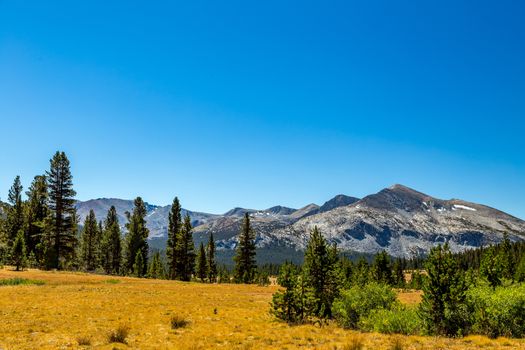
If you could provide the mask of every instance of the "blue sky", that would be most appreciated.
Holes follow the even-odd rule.
[[[371,1],[158,2],[109,1],[0,1],[0,197],[4,199],[15,175],[20,174],[26,188],[34,175],[44,172],[55,150],[64,150],[70,159],[79,200],[102,197],[132,198],[139,195],[152,204],[168,204],[176,194],[187,209],[221,213],[235,206],[263,208],[278,204],[297,207],[313,202],[321,203],[339,192],[360,197],[399,182],[440,198],[460,198],[490,205],[525,219],[525,21],[525,3],[518,1]]]

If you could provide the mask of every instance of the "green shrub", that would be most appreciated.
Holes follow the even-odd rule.
[[[511,337],[521,337],[525,336],[525,284],[515,284],[510,286],[493,289],[488,286],[480,286],[469,289],[467,293],[467,298],[468,306],[472,315],[472,332],[486,335],[493,338],[500,336]]]
[[[391,334],[396,334],[413,335],[420,334],[422,329],[422,323],[417,313],[417,309],[413,307],[405,307],[397,303],[392,309],[378,309],[372,310],[368,316],[362,317],[358,327],[363,330]]]
[[[17,278],[4,279],[0,279],[0,286],[5,286],[24,285],[41,285],[45,284],[45,282],[40,280],[33,280],[21,278],[17,277]]]
[[[374,282],[363,286],[354,286],[347,290],[341,292],[341,296],[333,302],[333,312],[336,319],[340,325],[346,328],[358,328],[360,319],[366,317],[372,310],[383,309],[390,309],[396,301],[396,295],[390,286],[379,284]]]

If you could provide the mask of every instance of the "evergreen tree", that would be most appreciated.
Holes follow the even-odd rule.
[[[316,303],[314,311],[314,315],[322,318],[330,318],[332,314],[331,309],[332,304],[339,291],[339,282],[342,278],[337,268],[337,251],[335,246],[329,246],[317,227],[314,227],[306,248],[304,264],[304,273],[305,281],[313,290]]]
[[[73,189],[72,176],[70,170],[70,163],[64,152],[57,152],[50,161],[50,169],[46,174],[46,178],[48,182],[50,219],[48,222],[49,226],[47,229],[48,237],[45,249],[48,255],[47,267],[52,268],[60,268],[66,265],[72,258],[74,254],[74,250],[77,240],[76,234],[77,229],[76,214],[74,206],[74,197],[76,193]]]
[[[148,247],[147,239],[150,231],[147,229],[145,217],[147,213],[145,204],[141,197],[137,197],[134,201],[134,207],[132,215],[128,212],[126,213],[129,222],[126,225],[127,230],[126,241],[126,268],[128,272],[135,272],[135,260],[140,253],[141,257],[141,264],[136,266],[142,266],[143,269],[140,273],[140,277],[146,274]]]
[[[494,247],[491,247],[485,251],[482,257],[480,269],[480,275],[484,277],[489,283],[492,288],[496,288],[498,286],[502,283],[501,279],[503,274],[502,257],[500,254],[495,254],[495,250]]]
[[[37,175],[34,179],[29,189],[26,193],[28,198],[27,203],[26,228],[26,234],[25,239],[28,253],[34,257],[34,262],[37,267],[43,261],[43,247],[42,247],[45,231],[45,220],[49,213],[48,206],[47,179],[42,175]]]
[[[203,244],[201,241],[199,248],[199,249],[196,260],[196,276],[203,282],[205,281],[208,275],[207,264],[207,259],[205,249]]]
[[[340,260],[340,267],[342,276],[344,280],[343,284],[342,282],[342,287],[346,289],[350,288],[352,286],[355,272],[355,268],[353,262],[345,256],[341,256],[343,257]]]
[[[210,233],[209,241],[207,245],[207,263],[208,281],[211,283],[215,282],[217,277],[217,265],[215,259],[215,242],[214,240],[213,233]]]
[[[512,251],[512,247],[507,232],[504,233],[504,238],[502,242],[499,247],[499,260],[501,263],[502,277],[509,279],[513,279],[516,269],[514,255]]]
[[[218,283],[229,283],[231,282],[230,275],[229,271],[225,268],[227,267],[221,265],[218,269],[217,280]]]
[[[187,213],[184,219],[177,242],[177,248],[176,246],[177,256],[177,270],[176,274],[179,279],[183,281],[190,281],[191,277],[195,270],[195,251],[193,237],[193,230],[190,217]]]
[[[385,251],[381,251],[380,253],[376,254],[373,265],[372,272],[374,279],[379,283],[391,285],[393,284],[392,267],[390,263],[390,259]]]
[[[370,278],[370,267],[368,263],[365,258],[361,256],[358,261],[354,270],[353,283],[360,286],[364,286],[365,285],[369,282]]]
[[[295,323],[300,317],[298,306],[298,302],[295,291],[297,282],[297,276],[298,274],[294,265],[287,263],[286,262],[281,268],[277,281],[280,286],[285,289],[282,291],[277,291],[272,298],[272,313],[277,317],[289,323]]]
[[[423,300],[419,307],[419,311],[427,329],[430,334],[454,336],[459,335],[465,328],[465,312],[465,293],[467,288],[461,273],[458,268],[456,261],[454,260],[447,244],[443,246],[432,247],[426,263],[426,269],[428,276],[425,280],[423,291]]]
[[[398,259],[396,259],[393,264],[392,267],[392,277],[394,287],[403,288],[405,285],[404,271],[403,269],[402,262]]]
[[[234,274],[234,279],[236,283],[252,283],[255,277],[256,269],[256,263],[255,258],[256,254],[255,235],[251,226],[249,214],[245,212],[244,218],[239,235],[239,239],[235,257],[234,258],[235,265]]]
[[[525,282],[525,254],[523,254],[519,264],[516,270],[515,276],[515,280],[518,282]]]
[[[11,258],[12,263],[15,267],[17,272],[21,270],[19,269],[23,269],[26,265],[27,260],[26,255],[26,247],[24,239],[24,233],[20,229],[12,245]]]
[[[143,254],[141,250],[137,250],[133,266],[133,274],[137,277],[143,277],[145,274],[146,267],[146,263],[144,259]]]
[[[164,268],[161,259],[160,252],[156,251],[153,255],[148,269],[148,277],[150,278],[159,279],[164,277]]]
[[[171,209],[169,213],[168,220],[168,237],[166,250],[166,254],[168,266],[168,279],[175,279],[177,276],[177,269],[178,253],[177,249],[178,245],[178,238],[180,237],[180,233],[182,225],[181,208],[179,200],[176,196],[173,201]]]
[[[98,246],[100,242],[99,237],[98,230],[99,230],[95,214],[93,210],[90,210],[89,214],[85,218],[83,229],[81,235],[81,260],[83,268],[88,271],[92,271],[96,269],[97,265],[98,257]]]
[[[104,230],[101,249],[102,265],[106,273],[111,274],[119,274],[121,265],[121,255],[122,247],[120,226],[118,220],[117,212],[115,207],[112,205],[108,211],[104,226]]]
[[[417,270],[415,270],[411,273],[410,288],[418,290],[422,289],[422,288],[424,284],[423,279],[424,281],[423,275]]]
[[[0,268],[5,263],[9,252],[7,240],[6,224],[5,215],[6,211],[4,203],[0,201]]]
[[[8,201],[10,205],[7,212],[7,231],[8,245],[12,246],[20,230],[23,230],[24,220],[24,204],[22,200],[23,187],[21,186],[20,176],[16,176],[12,186],[9,190],[8,197]]]

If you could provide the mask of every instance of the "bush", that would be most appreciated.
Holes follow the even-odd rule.
[[[359,323],[359,328],[363,330],[391,334],[396,334],[413,335],[420,334],[422,329],[422,323],[417,313],[417,309],[412,307],[404,307],[403,305],[397,304],[391,309],[376,309],[371,311],[369,315],[361,319]]]
[[[189,321],[180,316],[176,315],[174,316],[172,316],[170,321],[172,330],[173,329],[176,329],[186,327],[189,323]]]
[[[501,336],[510,337],[521,337],[525,336],[525,285],[521,284],[517,284],[509,286],[493,289],[488,286],[480,286],[469,289],[467,293],[467,300],[469,309],[472,315],[472,332],[479,333],[494,338]]]
[[[383,309],[390,309],[396,301],[396,295],[390,286],[378,284],[374,282],[363,286],[355,286],[342,292],[340,297],[334,301],[333,306],[334,315],[339,324],[346,328],[358,328],[360,319],[366,317],[372,310]]]
[[[126,338],[128,337],[129,331],[129,327],[125,326],[120,326],[115,330],[113,331],[108,334],[108,341],[111,343],[121,343],[125,344],[127,343]]]

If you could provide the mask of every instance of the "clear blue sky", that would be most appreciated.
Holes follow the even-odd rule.
[[[457,197],[490,205],[525,219],[525,1],[252,1],[183,1],[12,1],[0,1],[0,197],[4,199],[15,175],[20,174],[26,189],[33,177],[48,168],[48,160],[58,148],[69,155],[79,200],[103,197],[133,198],[138,195],[153,204],[168,204],[176,194],[187,209],[221,213],[235,206],[263,208],[278,204],[299,207],[311,202],[321,203],[339,192],[360,197],[399,182],[440,198]]]

